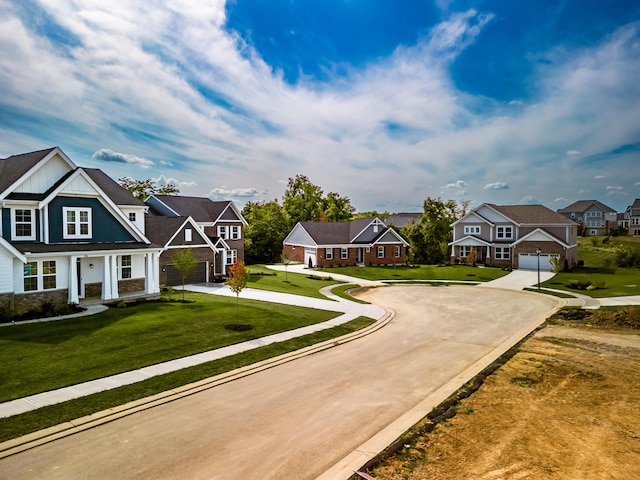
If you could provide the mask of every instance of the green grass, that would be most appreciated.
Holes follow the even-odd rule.
[[[39,409],[12,417],[0,419],[0,441],[4,441],[117,406],[204,379],[308,346],[348,334],[372,324],[374,320],[364,317],[359,317],[345,324],[318,332],[266,346],[221,359],[152,378],[145,381]]]
[[[342,284],[344,285],[339,285],[335,287],[331,290],[332,293],[342,298],[359,303],[364,304],[368,304],[369,302],[353,297],[346,293],[349,290],[360,287],[356,284]]]
[[[459,265],[446,266],[426,265],[410,267],[403,266],[401,267],[354,267],[340,267],[324,269],[318,269],[324,272],[332,272],[351,276],[367,280],[460,280],[483,282],[496,279],[507,274],[508,272],[495,268],[483,268]]]
[[[548,281],[541,284],[542,287],[554,288],[582,294],[596,298],[623,296],[640,295],[640,269],[635,268],[629,269],[617,268],[615,264],[615,247],[623,245],[628,245],[635,248],[640,246],[640,238],[623,236],[613,237],[603,243],[604,237],[579,237],[578,242],[578,258],[584,262],[584,266],[575,268],[569,272],[561,272]],[[603,284],[605,288],[594,290],[581,290],[571,289],[567,285],[571,280],[575,280]]]
[[[0,362],[3,366],[0,385],[0,402],[107,376],[296,328],[325,321],[338,315],[334,312],[250,300],[240,297],[237,320],[235,298],[187,292],[186,299],[195,303],[149,302],[126,308],[113,308],[94,316],[40,323],[0,327]],[[225,326],[234,323],[250,324],[255,328],[244,332],[229,331]],[[182,294],[173,294],[178,299]]]
[[[322,295],[319,291],[322,287],[341,283],[330,279],[324,279],[319,275],[306,275],[269,269],[263,265],[251,265],[247,267],[249,274],[247,287],[276,292],[293,294],[323,299],[327,300],[326,296]]]

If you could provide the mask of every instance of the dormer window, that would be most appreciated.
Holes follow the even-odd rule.
[[[13,227],[12,238],[15,240],[35,240],[35,213],[33,209],[13,209],[13,221],[12,225]]]
[[[92,237],[91,218],[91,208],[81,208],[63,207],[63,216],[64,220],[63,231],[63,239],[89,239]]]

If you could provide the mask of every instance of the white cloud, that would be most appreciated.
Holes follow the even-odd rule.
[[[526,195],[518,202],[521,204],[540,204],[541,202],[533,195]]]
[[[558,203],[565,204],[569,202],[570,201],[566,198],[562,197],[558,197],[553,200],[553,203]]]
[[[166,186],[170,184],[175,186],[179,188],[191,188],[197,186],[197,183],[194,181],[181,181],[171,177],[167,177],[164,175],[160,175],[159,177],[151,179],[154,184]]]
[[[607,178],[603,175],[598,175],[594,176],[594,179],[599,180],[599,179],[603,179]]]
[[[493,182],[487,184],[482,188],[485,190],[506,190],[510,188],[509,185],[504,182]]]
[[[635,182],[634,185],[635,186],[640,186],[640,180],[639,182]]]
[[[606,188],[608,197],[609,196],[626,196],[629,194],[625,192],[624,191],[624,187],[622,186],[607,186]]]
[[[459,189],[467,186],[467,184],[465,181],[461,180],[457,180],[456,182],[448,184],[441,188],[454,189]]]
[[[567,156],[576,156],[581,154],[581,152],[576,150],[567,150],[566,153]]]
[[[209,192],[208,196],[215,199],[224,199],[233,198],[248,199],[261,197],[268,193],[267,191],[261,190],[254,188],[243,188],[229,189],[222,187],[224,188],[214,188]]]
[[[105,162],[126,163],[124,164],[135,165],[147,169],[154,165],[152,161],[144,158],[129,154],[119,153],[109,149],[101,149],[92,154],[92,159],[98,161]]]

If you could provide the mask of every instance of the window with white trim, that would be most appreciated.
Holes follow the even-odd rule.
[[[377,249],[377,257],[380,258],[384,258],[385,256],[385,247],[383,246],[378,246]]]
[[[480,234],[481,232],[481,227],[479,226],[464,226],[464,234]]]
[[[513,227],[511,226],[498,226],[496,229],[496,238],[501,239],[511,239],[513,236]]]
[[[24,265],[23,269],[24,273],[24,291],[34,291],[38,290],[38,262],[29,262]]]
[[[36,261],[27,263],[23,266],[24,284],[24,291],[27,292],[32,291],[56,289],[57,284],[56,277],[56,261]]]
[[[227,251],[226,264],[229,265],[233,265],[237,259],[237,251],[238,250],[234,249],[233,250],[229,250]]]
[[[232,225],[234,226],[231,226],[231,234],[230,238],[234,240],[240,239],[241,237],[241,230],[240,226],[236,225]]]
[[[464,246],[459,246],[459,256],[463,258],[465,258],[470,254],[472,250],[472,246],[466,246],[462,245]]]
[[[348,259],[348,248],[342,247],[340,253],[341,259]]]
[[[510,248],[508,247],[495,247],[494,250],[494,258],[498,260],[506,260],[510,259]]]
[[[228,238],[228,226],[224,225],[219,225],[217,228],[218,233],[218,237],[224,239]]]
[[[192,240],[192,229],[188,228],[184,230],[185,236],[185,242],[191,242]]]
[[[394,253],[395,258],[399,258],[401,255],[401,248],[403,248],[399,245],[397,246],[395,246],[395,255]]]
[[[90,239],[92,235],[91,220],[91,208],[63,207],[63,239]]]
[[[330,260],[334,259],[333,258],[333,248],[326,248],[325,251],[325,259]]]
[[[119,279],[128,279],[132,278],[132,259],[131,255],[120,255],[119,275]]]
[[[56,289],[56,261],[43,261],[42,266],[43,290]]]
[[[12,239],[17,240],[35,240],[35,211],[32,209],[13,209],[13,225]]]

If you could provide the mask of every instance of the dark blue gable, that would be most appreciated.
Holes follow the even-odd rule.
[[[49,243],[69,243],[86,242],[95,243],[118,242],[133,242],[137,241],[115,217],[96,199],[59,196],[52,200],[49,206]],[[82,239],[80,240],[76,239],[68,240],[63,238],[63,233],[64,223],[62,207],[80,207],[91,208],[92,226],[92,237],[90,240]]]

